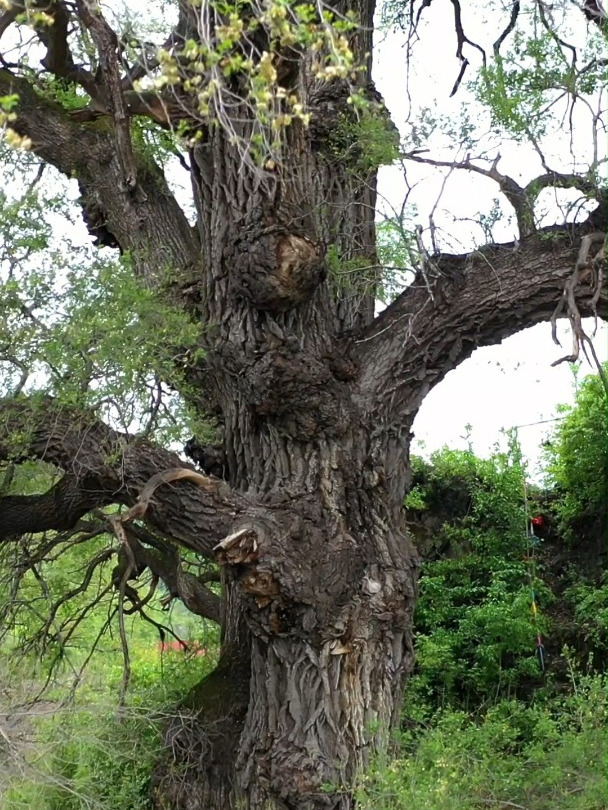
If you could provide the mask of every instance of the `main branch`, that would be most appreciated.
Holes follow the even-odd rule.
[[[190,285],[197,276],[194,271],[199,262],[200,246],[196,230],[192,228],[169,188],[163,172],[149,156],[134,154],[137,185],[131,188],[125,181],[125,170],[117,144],[114,124],[109,118],[90,124],[78,124],[59,104],[42,98],[26,79],[0,68],[0,96],[18,95],[17,120],[11,124],[19,135],[28,137],[32,143],[32,151],[67,177],[77,179],[80,187],[83,216],[91,232],[101,244],[118,247],[132,256],[138,273],[152,288],[166,285],[168,267],[172,270],[176,290]]]
[[[368,413],[372,415],[377,425],[382,420],[389,424],[411,423],[425,395],[454,368],[480,346],[494,344],[515,333],[542,321],[549,321],[575,266],[581,239],[592,228],[590,222],[560,230],[551,228],[534,233],[520,243],[488,246],[467,255],[440,255],[432,259],[435,276],[429,280],[418,279],[397,298],[375,321],[357,343],[361,366],[360,391]],[[606,312],[606,291],[588,288],[582,283],[576,291],[581,314],[591,315],[596,306],[599,312]]]
[[[150,479],[168,469],[186,467],[176,455],[140,438],[115,431],[94,416],[59,404],[50,398],[38,400],[18,399],[0,400],[0,460],[39,459],[64,471],[64,477],[46,493],[41,495],[0,497],[0,539],[49,529],[62,530],[70,528],[91,508],[111,503],[135,506]],[[188,482],[163,486],[151,497],[144,520],[166,537],[172,537],[182,546],[212,557],[214,547],[232,531],[236,515],[246,513],[249,505],[223,482],[217,481],[217,486],[203,490]]]

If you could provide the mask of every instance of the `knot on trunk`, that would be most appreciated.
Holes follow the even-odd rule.
[[[239,237],[224,251],[224,262],[231,279],[231,288],[236,296],[247,300],[260,310],[275,312],[285,311],[308,300],[327,275],[323,246],[304,235],[281,225],[272,225],[251,221],[242,228]]]
[[[82,183],[78,183],[82,194],[82,217],[89,233],[94,237],[94,245],[102,247],[120,248],[118,240],[108,225],[108,215],[100,199],[94,193],[86,191]]]
[[[330,364],[300,352],[291,352],[286,347],[268,352],[247,370],[247,380],[249,384],[248,401],[259,416],[274,417],[283,432],[301,441],[308,441],[322,434],[335,436],[342,435],[353,421],[346,387],[333,376]]]
[[[246,619],[251,630],[260,638],[289,637],[307,638],[311,644],[321,643],[322,638],[341,641],[332,647],[334,655],[342,654],[344,645],[354,639],[357,612],[371,599],[377,612],[385,615],[390,597],[376,589],[373,570],[365,580],[366,562],[356,552],[357,544],[353,535],[334,520],[329,523],[315,496],[302,496],[257,509],[235,525],[234,531],[215,547],[216,560],[242,593]]]
[[[196,463],[203,472],[221,479],[226,477],[228,466],[228,462],[224,448],[217,445],[205,445],[193,437],[184,444],[184,452],[186,456]]]

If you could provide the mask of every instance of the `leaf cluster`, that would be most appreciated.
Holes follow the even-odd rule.
[[[432,539],[444,558],[423,563],[419,603],[415,614],[418,660],[412,688],[433,705],[466,705],[516,693],[523,685],[540,677],[535,651],[535,636],[546,627],[546,619],[531,613],[532,588],[540,605],[547,605],[551,598],[550,592],[534,574],[526,558],[529,550],[523,492],[524,472],[518,452],[498,453],[488,459],[479,459],[470,451],[444,450],[432,455],[430,464],[417,460],[414,475],[414,486],[406,502],[407,507],[441,515],[445,521]]]
[[[570,53],[564,47],[564,42],[552,31],[536,29],[532,32],[516,31],[507,53],[498,56],[481,70],[479,76],[471,86],[478,101],[491,112],[493,126],[500,132],[508,134],[518,140],[529,137],[542,138],[557,120],[555,106],[560,100],[569,98],[573,100],[595,94],[603,85],[605,68],[597,57],[595,40],[591,35],[586,51],[586,63],[582,69],[575,60],[569,60]]]
[[[124,429],[162,430],[165,440],[180,436],[188,417],[180,401],[170,390],[182,387],[181,370],[196,351],[201,327],[135,278],[128,254],[117,260],[111,255],[92,255],[89,247],[70,241],[68,234],[57,240],[53,227],[55,215],[65,213],[65,202],[35,189],[15,200],[0,192],[0,238],[5,247],[0,262],[0,362],[4,367],[2,395],[13,393],[18,380],[26,374],[25,390],[45,390],[64,402],[87,407],[99,407]]]
[[[547,483],[556,490],[558,495],[552,507],[558,519],[560,531],[570,543],[576,543],[585,532],[586,527],[592,527],[605,521],[606,509],[608,501],[608,401],[600,376],[592,375],[583,380],[576,394],[574,406],[564,409],[564,417],[546,444]]]
[[[347,81],[354,82],[360,69],[350,46],[349,36],[357,29],[356,15],[348,10],[343,16],[329,6],[273,0],[267,3],[218,0],[202,7],[196,38],[188,39],[179,50],[159,50],[160,75],[152,81],[157,91],[170,88],[177,97],[185,98],[184,110],[189,109],[199,124],[194,127],[185,121],[184,131],[194,142],[203,138],[205,126],[218,126],[223,129],[229,142],[238,148],[244,160],[273,169],[280,158],[282,135],[295,121],[307,127],[311,114],[294,81],[302,50],[310,54],[310,73],[319,82]],[[245,134],[235,128],[233,108],[237,105],[247,112],[253,129]],[[358,94],[353,89],[353,100]]]

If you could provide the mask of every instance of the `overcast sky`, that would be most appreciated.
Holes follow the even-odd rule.
[[[504,447],[503,429],[551,419],[557,415],[557,405],[572,402],[574,394],[574,375],[567,363],[554,368],[550,365],[570,349],[567,322],[560,322],[563,350],[552,342],[550,324],[541,324],[511,337],[499,345],[478,350],[455,370],[427,396],[414,425],[415,439],[414,450],[426,454],[445,445],[463,448],[467,445],[465,425],[472,425],[471,441],[476,452],[485,456],[500,442]],[[410,77],[411,94],[407,94],[404,37],[398,34],[380,34],[376,39],[374,79],[403,135],[410,97],[416,102],[456,116],[469,97],[464,87],[452,100],[449,96],[459,70],[453,26],[447,3],[436,3],[426,12],[427,20],[415,53],[415,65]],[[453,240],[449,250],[456,252],[470,250],[472,225],[468,223],[447,223],[451,216],[473,218],[478,211],[489,210],[493,199],[501,195],[493,181],[463,172],[453,172],[439,206],[445,209],[446,237]],[[502,170],[525,183],[542,172],[539,159],[528,146],[500,144]],[[421,225],[428,225],[428,213],[436,200],[441,183],[441,175],[428,167],[417,167],[416,180],[422,180],[414,195]],[[539,463],[539,445],[556,423],[548,423],[519,429],[522,446],[533,471]],[[380,195],[396,206],[403,197],[404,188],[399,169],[381,169],[379,184]],[[496,37],[496,22],[490,29],[482,14],[466,17],[466,8],[462,18],[466,32],[486,46]],[[564,134],[557,131],[547,146],[552,155],[554,169],[568,171],[563,152]],[[601,361],[608,359],[608,330],[600,323],[594,342]],[[497,229],[496,236],[502,241],[510,241],[516,236],[512,220],[507,216]],[[588,123],[581,117],[577,132],[583,151],[590,141]],[[594,372],[584,361],[579,376]],[[581,33],[585,33],[581,14]],[[593,322],[587,324],[591,334]]]

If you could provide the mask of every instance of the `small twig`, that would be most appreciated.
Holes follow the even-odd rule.
[[[126,704],[126,696],[131,678],[131,669],[129,648],[125,624],[125,612],[124,603],[126,598],[127,584],[130,577],[137,569],[136,559],[120,517],[113,515],[108,519],[117,537],[123,546],[127,557],[127,563],[122,572],[118,590],[119,594],[118,611],[119,633],[123,658],[123,669],[118,704],[118,719],[123,720]]]
[[[483,804],[492,805],[497,805],[514,808],[516,810],[528,810],[525,806],[506,800],[495,799],[487,798],[482,798],[478,800]]]
[[[561,345],[557,336],[557,320],[562,314],[566,313],[571,325],[572,353],[563,357],[552,363],[553,367],[565,362],[575,362],[579,357],[582,349],[588,361],[587,348],[588,347],[608,398],[608,379],[591,340],[582,326],[582,319],[576,297],[576,289],[581,282],[589,279],[593,292],[591,307],[597,321],[596,305],[600,295],[603,281],[603,263],[606,251],[606,233],[594,233],[583,236],[573,272],[566,282],[559,302],[551,318],[552,338],[557,345]],[[601,249],[590,260],[589,255],[593,245],[601,242]]]

